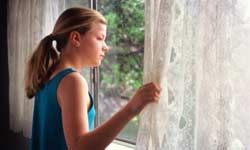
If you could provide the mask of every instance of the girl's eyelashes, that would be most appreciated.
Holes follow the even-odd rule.
[[[97,37],[97,40],[104,41],[105,41],[105,38],[103,37]]]
[[[102,36],[97,36],[97,39],[100,40],[104,40]]]
[[[101,34],[99,35],[97,35],[97,39],[99,40],[103,40],[104,41],[105,40],[105,36]]]
[[[103,40],[104,39],[100,37],[96,38],[99,40]]]

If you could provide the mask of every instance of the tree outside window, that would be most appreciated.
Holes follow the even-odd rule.
[[[107,42],[111,50],[106,54],[106,57],[100,67],[100,94],[99,109],[100,121],[101,123],[111,117],[113,113],[118,111],[121,107],[125,105],[129,99],[134,93],[142,84],[143,72],[143,62],[144,40],[144,0],[103,0],[98,2],[98,10],[104,15],[108,22]],[[129,141],[135,144],[138,129],[138,125],[139,121],[138,117],[134,117],[130,122],[119,135],[118,138],[124,140]]]

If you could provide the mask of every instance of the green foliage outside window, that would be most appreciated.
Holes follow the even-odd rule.
[[[130,97],[137,88],[139,88],[142,83],[143,69],[143,60],[144,38],[144,0],[101,0],[99,6],[99,10],[103,13],[105,17],[108,21],[108,29],[107,42],[111,49],[109,53],[107,53],[107,59],[104,59],[101,68],[101,73],[100,80],[103,85],[109,88],[102,89],[104,93],[108,96],[110,91],[113,91],[112,94],[114,93],[121,94],[126,98]]]

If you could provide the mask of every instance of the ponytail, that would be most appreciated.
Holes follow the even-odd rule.
[[[51,67],[52,67],[56,64],[59,59],[58,53],[56,51],[52,45],[53,37],[52,33],[41,40],[41,41],[35,51],[32,55],[28,63],[28,64],[25,77],[25,85],[26,95],[28,98],[32,98],[42,86],[43,84],[49,80],[50,73],[51,71]]]

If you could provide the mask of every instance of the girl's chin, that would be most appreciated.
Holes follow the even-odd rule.
[[[101,61],[102,60],[98,61],[91,66],[93,67],[99,67],[101,65]]]

